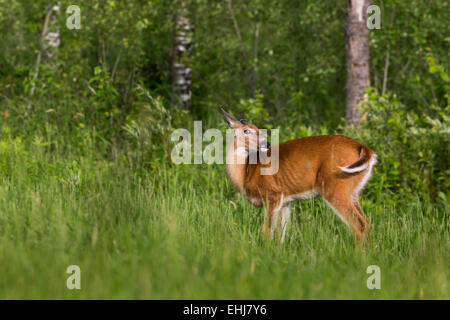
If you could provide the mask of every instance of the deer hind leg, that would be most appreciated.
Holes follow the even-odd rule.
[[[368,241],[369,236],[371,231],[371,224],[365,216],[363,211],[359,202],[359,194],[364,188],[371,176],[373,167],[376,163],[376,154],[370,160],[368,169],[361,172],[357,175],[353,177],[353,182],[352,186],[354,186],[351,191],[352,195],[352,203],[359,216],[361,222],[363,238],[363,246],[367,240]]]
[[[357,196],[352,198],[353,202],[354,203],[352,203],[359,215],[359,217],[362,222],[362,233],[364,237],[363,240],[364,242],[369,240],[368,239],[371,231],[371,224],[367,218],[365,216],[360,205],[358,197]]]
[[[355,206],[351,198],[351,194],[344,194],[340,193],[338,196],[337,194],[325,193],[324,199],[327,203],[338,216],[351,230],[356,238],[356,242],[360,242],[363,233],[364,227],[363,228],[365,222],[362,216],[358,211]]]

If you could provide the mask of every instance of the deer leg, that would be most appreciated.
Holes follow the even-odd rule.
[[[354,235],[357,243],[361,242],[364,221],[362,220],[360,215],[350,199],[330,197],[324,197],[327,203],[343,222],[350,228]]]
[[[282,230],[281,243],[285,242],[284,241],[287,227],[290,217],[290,207],[291,206],[287,205],[281,209],[281,226]]]
[[[263,226],[263,232],[268,240],[272,240],[274,236],[277,232],[277,222],[279,213],[282,207],[283,201],[283,196],[277,197],[272,199],[268,199],[266,202],[265,209],[267,213]]]
[[[360,205],[358,198],[353,198],[353,205],[355,209],[359,215],[360,221],[362,221],[362,229],[361,231],[364,237],[363,241],[365,242],[368,241],[369,236],[371,232],[371,224],[367,218],[365,216]]]

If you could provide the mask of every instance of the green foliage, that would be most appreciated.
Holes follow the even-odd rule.
[[[264,96],[260,93],[256,93],[255,98],[244,99],[240,99],[238,107],[238,114],[246,115],[244,116],[248,119],[252,119],[250,120],[257,125],[265,125],[267,129],[270,129],[271,127],[270,123],[272,122],[267,111],[263,106],[263,100]]]
[[[448,298],[447,277],[450,182],[449,121],[450,91],[448,1],[371,1],[382,9],[381,29],[370,31],[370,60],[371,86],[362,105],[366,119],[357,127],[344,127],[345,86],[344,3],[305,0],[249,1],[218,1],[192,0],[189,15],[194,27],[194,51],[188,62],[192,69],[193,86],[191,110],[179,110],[171,89],[174,17],[177,1],[80,0],[82,30],[70,30],[65,26],[70,0],[61,1],[61,13],[55,18],[62,42],[51,59],[43,54],[42,33],[45,15],[53,4],[46,0],[0,0],[0,228],[0,265],[5,266],[0,281],[0,297],[7,298],[335,298]],[[175,128],[192,129],[193,120],[203,120],[203,128],[225,126],[218,106],[265,129],[279,128],[281,141],[318,134],[343,133],[374,148],[380,159],[364,195],[363,206],[374,225],[374,239],[367,252],[354,254],[352,239],[344,227],[321,202],[296,204],[303,216],[295,216],[287,245],[281,250],[258,239],[262,215],[234,193],[222,166],[173,166],[170,160],[171,134]],[[87,269],[86,290],[76,293],[64,289],[61,271],[75,260]],[[364,286],[365,267],[376,262],[383,268],[384,289],[378,293],[369,292]],[[268,277],[274,285],[267,290]]]
[[[152,168],[158,167],[166,163],[170,163],[171,143],[170,136],[172,132],[186,121],[187,111],[175,108],[168,110],[164,105],[161,97],[154,98],[149,91],[140,86],[136,89],[138,91],[136,104],[139,112],[135,120],[133,118],[124,128],[128,135],[130,145],[127,146],[128,150],[128,158],[137,168],[141,167],[145,167],[151,164]]]
[[[450,105],[442,110],[436,106],[430,106],[431,113],[419,113],[412,111],[399,101],[397,96],[389,94],[382,96],[372,90],[364,104],[364,109],[367,115],[362,128],[347,128],[345,132],[350,135],[358,138],[374,148],[378,155],[379,163],[376,168],[374,182],[381,187],[380,194],[390,198],[394,201],[407,201],[418,196],[427,201],[437,200],[439,192],[448,192],[450,188],[449,180],[450,168],[449,132],[450,118]]]
[[[94,76],[89,79],[89,84],[93,94],[89,98],[89,105],[92,111],[92,116],[94,119],[94,125],[108,136],[114,136],[120,128],[119,124],[121,112],[120,108],[119,93],[113,83],[109,71],[105,68],[98,66],[94,68]]]

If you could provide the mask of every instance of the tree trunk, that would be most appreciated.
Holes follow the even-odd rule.
[[[36,81],[39,76],[40,67],[42,60],[42,55],[46,58],[49,65],[53,68],[56,62],[57,50],[60,44],[60,36],[59,29],[57,25],[57,17],[60,13],[61,6],[59,1],[57,4],[49,9],[46,14],[42,33],[40,41],[41,47],[38,53],[36,64],[36,69],[33,78],[34,80],[30,92],[30,104],[35,91]]]
[[[365,91],[370,86],[369,61],[369,31],[367,27],[367,9],[370,4],[370,0],[347,0],[346,23],[346,61],[347,74],[346,91],[346,120],[347,124],[353,124],[358,123],[361,118],[361,113],[357,106],[363,98]]]
[[[189,58],[192,52],[193,46],[192,35],[193,37],[193,25],[190,20],[189,15],[189,1],[179,0],[178,3],[179,3],[175,17],[173,48],[172,75],[172,91],[177,100],[181,102],[186,109],[190,108],[192,91],[192,70],[189,64]]]

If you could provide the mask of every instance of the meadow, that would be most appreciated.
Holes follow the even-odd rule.
[[[0,147],[0,266],[0,299],[310,299],[450,299],[448,283],[449,239],[449,214],[417,200],[401,207],[375,200],[363,200],[362,205],[373,225],[371,241],[364,251],[355,247],[350,232],[319,197],[295,205],[285,243],[281,245],[263,240],[261,233],[263,214],[261,209],[255,208],[238,195],[226,177],[224,167],[219,165],[191,165],[143,170],[136,170],[128,161],[105,161],[92,150],[81,155],[67,153],[64,157],[51,153],[39,143],[27,145],[19,139],[4,139]],[[69,290],[66,286],[68,265],[78,265],[81,270],[81,290]],[[368,265],[378,265],[381,271],[381,290],[369,290],[366,285]],[[369,182],[367,190],[377,188]]]
[[[351,5],[353,1],[283,0],[222,1],[104,0],[98,1],[0,0],[0,227],[0,299],[449,299],[450,163],[450,117],[449,0],[371,1],[380,27],[370,29],[362,5]],[[295,203],[284,244],[265,241],[261,234],[264,213],[239,196],[227,177],[224,165],[175,165],[170,156],[174,145],[170,135],[177,129],[187,129],[194,137],[194,121],[202,121],[202,133],[215,127],[224,134],[226,127],[220,108],[263,129],[280,129],[280,143],[296,138],[326,134],[344,134],[366,145],[376,151],[379,161],[360,199],[364,211],[373,225],[371,239],[364,251],[355,247],[351,233],[320,198]],[[367,288],[368,266],[378,266],[381,273],[381,290]],[[81,268],[81,289],[68,290],[69,265]]]

